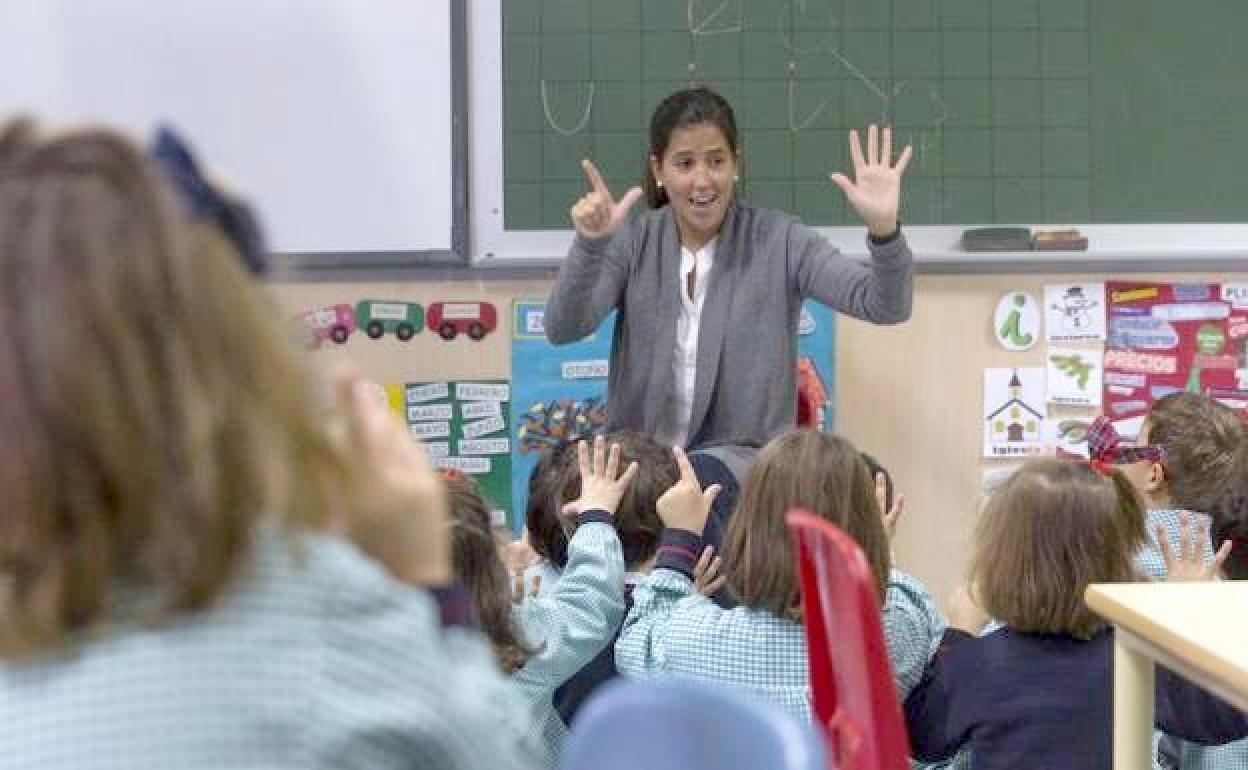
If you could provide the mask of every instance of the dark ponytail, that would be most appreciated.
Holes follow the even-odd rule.
[[[650,161],[651,156],[661,161],[666,152],[674,130],[704,123],[711,123],[721,130],[735,158],[739,151],[739,137],[734,113],[727,101],[717,93],[706,87],[698,87],[675,92],[664,99],[655,109],[651,118],[649,132],[649,152],[643,163],[642,186],[647,203],[652,209],[661,207],[669,202],[667,192],[656,183]]]

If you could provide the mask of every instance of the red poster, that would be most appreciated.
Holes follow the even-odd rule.
[[[1128,433],[1133,433],[1154,400],[1178,390],[1207,394],[1248,416],[1248,284],[1195,284],[1113,281],[1105,283],[1108,314],[1104,374],[1103,410]]]

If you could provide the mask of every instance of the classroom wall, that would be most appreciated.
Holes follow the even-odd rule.
[[[844,318],[837,319],[837,429],[889,467],[908,502],[896,545],[898,566],[925,580],[940,603],[963,578],[984,471],[1010,465],[1005,461],[981,459],[982,370],[989,366],[1043,366],[1044,344],[1022,353],[1007,352],[994,342],[990,325],[997,302],[1006,291],[1022,289],[1041,299],[1045,283],[1107,280],[1113,275],[921,275],[916,278],[913,318],[908,324],[884,328]],[[425,332],[404,343],[389,335],[376,341],[356,333],[345,346],[327,345],[313,356],[321,363],[350,360],[365,376],[384,382],[466,378],[507,378],[510,372],[509,316],[512,299],[545,298],[550,284],[545,280],[483,282],[293,283],[274,286],[283,313],[291,314],[333,303],[368,298],[410,300],[427,304],[438,300],[479,299],[494,302],[499,312],[499,330],[478,343],[462,336],[449,343]],[[1132,280],[1248,281],[1248,273],[1129,276]]]

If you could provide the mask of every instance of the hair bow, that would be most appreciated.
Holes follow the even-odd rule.
[[[167,126],[160,126],[156,131],[149,148],[149,156],[163,172],[194,218],[215,224],[238,251],[248,269],[255,275],[264,275],[268,269],[267,249],[260,224],[247,204],[223,194],[204,177],[189,147],[173,129]]]
[[[1137,446],[1124,444],[1109,418],[1101,414],[1092,422],[1087,431],[1087,440],[1089,451],[1089,464],[1100,473],[1107,475],[1114,465],[1128,464],[1141,461],[1160,462],[1163,455],[1162,447],[1153,445]]]

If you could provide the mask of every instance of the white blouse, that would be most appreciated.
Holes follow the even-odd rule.
[[[680,267],[681,281],[680,291],[681,305],[677,323],[676,348],[673,360],[673,390],[669,404],[668,418],[655,439],[666,446],[677,445],[684,447],[689,439],[688,433],[691,421],[696,377],[698,338],[709,273],[713,264],[717,238],[713,238],[695,253],[682,246]],[[693,296],[689,294],[691,271],[693,275]]]

